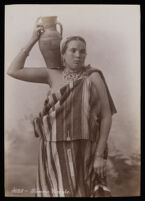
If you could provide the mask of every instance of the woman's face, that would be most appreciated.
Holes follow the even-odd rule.
[[[72,70],[76,70],[83,66],[85,61],[86,55],[86,47],[84,42],[79,40],[73,40],[69,42],[66,49],[65,53],[64,53],[63,57],[65,64],[66,67]]]

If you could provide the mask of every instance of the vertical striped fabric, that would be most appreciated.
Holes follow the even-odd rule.
[[[95,101],[95,91],[93,91],[92,86],[88,78],[89,75],[94,72],[98,72],[103,80],[107,89],[108,97],[112,114],[117,112],[101,71],[89,67],[84,70],[84,77],[68,84],[63,87],[56,93],[50,93],[44,103],[44,107],[43,112],[39,114],[39,117],[35,118],[33,122],[35,136],[40,138],[39,162],[36,187],[36,197],[92,197],[109,196],[111,195],[106,182],[106,178],[98,178],[93,169],[93,158],[97,145],[100,133],[99,134],[100,121]],[[107,158],[108,149],[106,148],[104,154],[104,158]]]
[[[96,109],[96,104],[91,104],[91,99],[95,99],[96,96],[92,89],[92,86],[88,78],[89,75],[94,72],[99,72],[101,76],[105,83],[105,80],[101,72],[95,69],[89,68],[88,70],[84,70],[84,76],[83,78],[70,83],[61,88],[58,92],[50,94],[45,101],[44,106],[43,112],[40,117],[34,119],[33,123],[34,125],[34,129],[36,137],[42,136],[49,141],[63,141],[81,139],[89,139],[93,141],[98,138],[99,132],[99,125],[97,121],[98,119],[98,115]],[[107,90],[112,114],[116,112],[116,108],[115,107],[108,89],[107,85],[105,84]],[[91,131],[95,128],[95,132]],[[94,115],[92,115],[92,110]]]
[[[55,142],[49,141],[44,141],[41,137],[40,142],[39,161],[38,170],[36,190],[36,196],[39,197],[99,197],[103,195],[103,197],[107,197],[111,195],[110,191],[107,186],[106,178],[98,178],[93,168],[93,158],[96,146],[96,142],[93,142],[89,140],[78,140],[66,142],[68,141],[59,141]],[[99,193],[101,187],[103,194]]]

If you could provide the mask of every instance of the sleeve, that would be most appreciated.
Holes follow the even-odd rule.
[[[99,73],[100,76],[104,83],[108,97],[109,102],[110,106],[111,112],[112,115],[116,113],[117,113],[117,111],[113,100],[111,95],[107,84],[105,78],[103,74],[100,70],[96,69],[97,70],[93,70],[91,74],[93,74],[95,72]]]

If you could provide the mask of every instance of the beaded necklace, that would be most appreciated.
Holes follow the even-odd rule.
[[[84,70],[82,67],[80,71],[76,72],[70,71],[70,70],[65,68],[63,72],[63,76],[64,80],[67,80],[65,81],[70,82],[75,81],[79,79],[84,78]]]

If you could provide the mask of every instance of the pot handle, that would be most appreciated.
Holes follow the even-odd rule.
[[[56,25],[57,23],[60,27],[60,33],[62,37],[63,29],[62,24],[60,22],[56,22]]]

